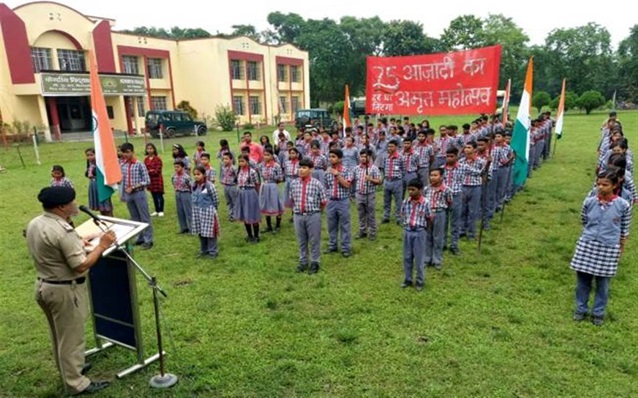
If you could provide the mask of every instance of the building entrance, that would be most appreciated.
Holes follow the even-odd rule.
[[[70,132],[91,131],[92,127],[92,114],[90,106],[90,97],[86,96],[81,96],[77,97],[56,97],[56,108],[59,117],[60,129],[62,133]],[[51,123],[51,115],[49,115],[49,120]]]

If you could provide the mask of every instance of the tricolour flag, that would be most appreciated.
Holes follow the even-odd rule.
[[[345,88],[345,97],[344,102],[343,117],[344,137],[345,135],[345,128],[348,127],[352,127],[351,107],[349,89],[349,87],[346,83]]]
[[[533,59],[530,58],[527,69],[524,88],[512,136],[511,147],[515,153],[515,160],[513,172],[513,184],[517,186],[521,186],[525,183],[528,173],[529,155],[530,139],[529,135],[531,122],[530,115],[533,81]]]
[[[98,200],[101,202],[109,199],[115,190],[122,177],[120,167],[118,161],[116,148],[99,77],[95,58],[93,52],[89,52],[88,55],[90,67],[90,90],[93,121],[93,134],[96,159],[96,179],[98,194]]]
[[[555,133],[558,139],[562,138],[563,128],[563,121],[564,107],[565,97],[566,79],[563,79],[561,92],[560,97],[557,114],[555,129]]]
[[[508,79],[508,80],[503,101],[502,112],[502,122],[504,127],[505,127],[508,121],[509,105],[511,86],[511,79]]]

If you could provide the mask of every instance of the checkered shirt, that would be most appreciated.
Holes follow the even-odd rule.
[[[453,194],[451,188],[443,184],[439,185],[441,186],[436,187],[429,185],[424,188],[423,196],[424,196],[429,207],[431,213],[441,211],[446,209],[452,205],[453,198]]]
[[[287,180],[292,179],[297,179],[299,176],[299,162],[297,159],[293,160],[288,159],[290,160],[286,160],[284,165],[285,177]]]
[[[216,170],[209,165],[206,168],[206,176],[207,180],[214,184],[216,181]]]
[[[405,173],[405,164],[402,156],[397,152],[392,155],[387,157],[384,162],[384,166],[385,178],[389,180],[393,180],[402,179]]]
[[[324,174],[324,185],[326,190],[326,194],[328,198],[333,199],[344,199],[349,197],[351,192],[350,188],[346,188],[342,186],[339,182],[337,177],[332,175],[328,169]],[[347,181],[352,182],[353,176],[351,169],[350,169],[341,165],[336,169],[340,172],[342,177]]]
[[[254,168],[250,167],[244,168],[240,167],[237,176],[237,185],[244,188],[255,187],[259,184],[259,177],[257,172]]]
[[[429,168],[431,158],[434,156],[434,150],[433,146],[427,143],[424,146],[417,141],[413,148],[417,155],[418,161],[418,168],[421,169],[425,168]]]
[[[370,163],[366,165],[361,164],[357,165],[353,171],[354,177],[353,183],[355,184],[356,193],[366,195],[371,193],[376,192],[376,185],[369,181],[365,180],[366,176],[370,176],[374,179],[380,179],[381,176],[379,168],[375,165]]]
[[[148,174],[147,170],[144,164],[140,162],[136,159],[131,160],[123,163],[121,167],[122,176],[122,180],[125,189],[129,188],[140,187],[147,187],[150,183],[150,178]]]
[[[462,192],[464,173],[465,169],[462,165],[457,162],[454,166],[444,165],[444,169],[443,180],[445,185],[450,188],[453,194],[458,194]]]
[[[449,147],[450,149],[450,145],[453,140],[449,137],[445,136],[447,137],[439,137],[435,139],[434,144],[436,156],[441,157],[445,157],[448,149]]]
[[[75,188],[74,187],[72,183],[68,178],[64,177],[63,177],[59,179],[60,180],[54,178],[51,180],[50,185],[51,187],[55,187],[60,186],[64,187]]]
[[[294,213],[299,214],[319,212],[328,200],[323,186],[318,180],[311,177],[308,177],[303,179],[299,178],[292,181],[290,187],[290,195],[293,206],[292,208]]]
[[[181,174],[175,173],[171,179],[173,187],[176,192],[190,192],[193,182],[189,174],[182,172]]]
[[[472,161],[467,158],[462,159],[458,162],[461,166],[463,175],[463,186],[477,186],[482,185],[482,175],[485,169],[486,165],[486,160],[478,157]]]
[[[404,229],[409,230],[418,229],[427,227],[427,220],[430,214],[428,202],[426,200],[422,195],[416,202],[409,197],[403,201],[401,208],[401,217]]]
[[[414,173],[418,170],[419,166],[419,156],[411,149],[407,152],[404,151],[402,154],[404,162],[404,168],[406,173]]]
[[[315,171],[316,170],[325,170],[329,167],[329,163],[327,157],[321,154],[317,155],[311,153],[306,157],[308,158],[313,162]]]
[[[231,165],[232,166],[222,166],[220,174],[221,181],[220,181],[222,185],[224,185],[233,186],[237,184],[237,170],[235,166]]]
[[[260,164],[260,174],[263,182],[268,183],[278,183],[282,181],[284,177],[283,175],[283,171],[281,167],[278,163],[273,160],[272,162]]]

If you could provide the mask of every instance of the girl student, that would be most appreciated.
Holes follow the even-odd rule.
[[[64,168],[60,165],[53,165],[51,170],[51,174],[52,180],[51,178],[50,186],[62,186],[67,187],[74,188],[72,183],[65,175]]]
[[[175,172],[172,176],[171,180],[175,193],[175,200],[179,226],[180,227],[179,234],[186,234],[191,232],[192,228],[192,184],[193,182],[189,174],[185,172],[183,161],[179,160],[174,162],[174,168]]]
[[[224,188],[224,194],[228,210],[228,215],[229,221],[234,221],[235,208],[237,204],[238,191],[237,184],[237,170],[234,164],[234,158],[232,152],[229,151],[222,156],[222,165],[220,169],[220,182]]]
[[[184,164],[184,169],[189,175],[191,171],[191,161],[185,151],[184,147],[180,144],[173,144],[172,150],[173,162],[178,161],[182,161]]]
[[[279,193],[278,184],[283,181],[283,171],[280,165],[275,161],[274,154],[272,149],[264,149],[264,161],[260,166],[260,173],[263,183],[260,190],[259,197],[259,203],[262,215],[265,215],[267,226],[265,232],[271,232],[280,233],[282,215],[284,212],[284,205]],[[274,231],[272,225],[272,216],[276,216],[276,225]]]
[[[85,175],[89,180],[88,194],[89,206],[93,211],[99,211],[101,215],[112,217],[113,215],[113,207],[110,196],[106,200],[102,201],[99,200],[97,181],[97,168],[94,148],[89,148],[85,150],[86,162],[86,168]]]
[[[574,321],[583,321],[589,314],[589,298],[594,279],[596,283],[595,296],[591,314],[591,320],[594,325],[599,326],[603,325],[605,312],[609,296],[609,286],[611,278],[616,275],[620,257],[624,250],[625,243],[629,234],[629,226],[631,222],[631,205],[625,200],[616,195],[614,191],[618,184],[618,177],[613,171],[609,170],[598,174],[596,184],[598,192],[597,196],[585,198],[582,208],[581,215],[583,230],[576,246],[575,252],[571,261],[571,267],[576,273],[577,282],[575,291],[576,307],[573,317]]]
[[[147,188],[151,195],[153,200],[155,211],[151,213],[151,216],[155,216],[164,217],[164,182],[162,174],[162,170],[163,164],[162,159],[158,156],[156,146],[152,143],[148,143],[145,148],[145,154],[144,163],[147,169],[150,179],[150,183]]]
[[[215,186],[206,179],[206,171],[201,165],[194,168],[194,180],[192,191],[192,233],[199,236],[200,244],[200,250],[197,256],[200,257],[217,258],[218,254],[218,249],[217,238],[219,237],[220,227],[217,210],[219,203],[219,197]]]
[[[238,159],[238,165],[237,184],[239,191],[237,201],[235,208],[234,219],[244,223],[247,234],[246,241],[252,243],[257,243],[260,241],[259,234],[259,224],[261,220],[261,216],[258,193],[260,183],[257,171],[250,165],[248,155],[243,154]]]
[[[288,151],[288,159],[284,163],[285,186],[284,195],[285,207],[293,209],[293,205],[291,197],[291,183],[299,177],[299,162],[300,154],[299,150],[295,147],[291,147]],[[292,222],[292,216],[291,219]]]

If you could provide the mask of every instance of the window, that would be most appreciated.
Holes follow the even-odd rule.
[[[278,64],[277,67],[277,81],[280,82],[286,82],[287,80],[286,65],[280,64]]]
[[[236,115],[243,115],[245,114],[243,97],[241,96],[233,96],[233,109]]]
[[[231,70],[232,75],[232,79],[237,80],[242,80],[244,77],[244,75],[241,61],[237,60],[232,60],[231,62],[231,66],[232,72]]]
[[[85,61],[84,54],[82,51],[62,49],[58,49],[57,51],[59,66],[59,70],[64,71],[79,71],[83,72],[86,71]]]
[[[248,80],[255,81],[256,81],[260,80],[259,65],[257,62],[253,61],[248,61],[247,64],[247,68]]]
[[[145,111],[145,98],[143,97],[131,97],[131,98],[129,102],[129,111],[131,116],[133,117],[134,113],[133,106],[133,101],[136,100],[138,109],[138,116],[144,116],[146,112]]]
[[[155,110],[167,110],[167,104],[166,97],[164,96],[153,96],[151,97],[151,101],[152,109]]]
[[[163,79],[162,64],[162,59],[156,58],[149,58],[147,67],[148,71],[148,75],[149,79]]]
[[[250,113],[253,115],[259,115],[261,114],[261,110],[260,97],[258,96],[250,96]]]
[[[282,113],[288,113],[288,100],[287,96],[280,96],[279,99],[279,112]]]
[[[139,75],[138,58],[134,56],[123,56],[122,59],[123,66],[123,70],[122,73]]]
[[[107,106],[106,108],[107,110],[108,118],[112,120],[114,119],[114,111],[113,106]]]
[[[300,108],[300,98],[297,96],[293,96],[292,99],[292,111],[295,112]]]
[[[31,50],[31,56],[34,69],[34,72],[39,72],[43,70],[49,70],[53,69],[52,64],[51,50],[48,48],[33,47]]]
[[[292,65],[294,66],[291,66],[291,80],[292,82],[297,83],[301,82],[301,70],[300,66],[296,65]]]

